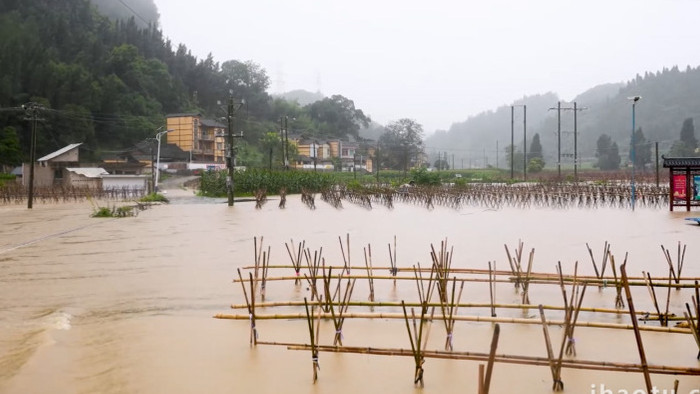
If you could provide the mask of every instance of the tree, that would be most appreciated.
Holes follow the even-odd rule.
[[[670,151],[670,155],[676,157],[690,157],[697,156],[698,141],[695,136],[694,124],[692,118],[688,118],[684,120],[680,134],[680,140],[675,141]]]
[[[522,171],[523,167],[523,151],[514,151],[513,154],[513,170],[516,172]],[[506,158],[508,169],[512,168],[511,167],[511,153],[513,149],[512,145],[508,145],[505,149],[506,154]]]
[[[275,151],[279,146],[281,141],[278,133],[274,132],[267,132],[261,140],[261,144],[264,152],[268,154],[269,163],[269,169],[272,170],[273,166],[273,156]],[[279,149],[279,153],[281,153],[281,149]]]
[[[22,158],[20,144],[18,135],[14,127],[9,126],[4,128],[0,131],[0,168],[1,172],[6,172],[5,167],[13,167],[21,164]]]
[[[536,133],[533,137],[530,147],[528,151],[528,162],[534,158],[538,158],[543,159],[543,156],[542,145],[541,145],[539,133]]]
[[[439,170],[449,170],[450,168],[449,164],[447,160],[443,158],[438,158],[434,163],[434,167]]]
[[[381,160],[382,158],[381,167],[395,169],[403,169],[405,173],[411,167],[417,165],[423,152],[423,130],[422,125],[411,119],[404,118],[394,122],[389,123],[386,127],[386,132],[379,138],[379,146],[382,153]]]
[[[528,165],[528,171],[532,173],[536,173],[541,172],[544,168],[544,161],[542,158],[538,157],[534,157],[529,160]]]
[[[609,170],[615,170],[619,169],[621,160],[618,147],[616,143],[612,141],[611,137],[605,134],[601,134],[597,141],[597,145],[596,156],[598,159],[596,166],[602,170],[606,171]]]
[[[308,111],[309,117],[318,124],[318,131],[321,136],[329,137],[344,138],[348,136],[359,137],[359,131],[361,127],[368,128],[371,119],[363,113],[361,109],[356,109],[353,101],[341,95],[336,95],[313,103],[304,107]]]
[[[651,163],[651,159],[652,155],[651,150],[651,146],[646,139],[642,130],[641,127],[635,131],[633,136],[634,142],[634,165],[638,168],[644,168],[646,164]],[[630,153],[630,160],[632,160],[631,154],[632,150]],[[632,146],[632,142],[630,142],[630,146]]]

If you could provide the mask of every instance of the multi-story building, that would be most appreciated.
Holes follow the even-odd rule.
[[[202,118],[201,114],[193,113],[186,113],[182,114],[171,114],[166,116],[166,128],[172,131],[167,134],[167,142],[176,145],[181,149],[190,154],[190,161],[209,163],[225,163],[225,137],[227,129],[226,126],[214,120]]]
[[[366,146],[357,142],[351,142],[339,140],[321,141],[290,137],[290,142],[297,147],[298,156],[297,160],[293,165],[294,168],[314,168],[314,159],[317,168],[327,169],[339,171],[345,171],[364,170],[369,172],[373,172],[373,162],[375,151],[374,147],[370,145]]]

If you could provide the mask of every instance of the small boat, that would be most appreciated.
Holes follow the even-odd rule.
[[[688,217],[690,218],[686,218],[685,220],[694,221],[698,224],[700,225],[700,217]]]

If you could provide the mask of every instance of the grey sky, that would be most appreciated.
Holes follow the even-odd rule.
[[[566,101],[596,84],[627,81],[639,74],[677,65],[681,68],[700,66],[700,0],[589,0],[585,1],[551,0],[416,1],[412,0],[254,0],[248,1],[202,0],[155,0],[160,12],[162,30],[175,44],[183,43],[200,59],[211,53],[219,63],[231,59],[254,61],[266,69],[271,79],[270,93],[300,89],[347,96],[375,120],[382,123],[406,117],[416,119],[429,134],[480,112],[508,104],[522,96],[553,91]]]

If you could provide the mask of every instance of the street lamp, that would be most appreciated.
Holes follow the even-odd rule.
[[[160,167],[160,157],[161,139],[162,135],[163,135],[169,132],[176,131],[172,129],[168,129],[168,130],[161,131],[156,134],[156,139],[158,143],[157,152],[156,176],[155,177],[154,191],[157,192],[158,190],[158,186]]]
[[[631,143],[631,147],[630,158],[632,162],[631,187],[631,205],[633,212],[635,207],[635,169],[636,165],[635,154],[635,133],[636,103],[643,97],[639,96],[632,96],[627,99],[632,101],[632,124]]]

